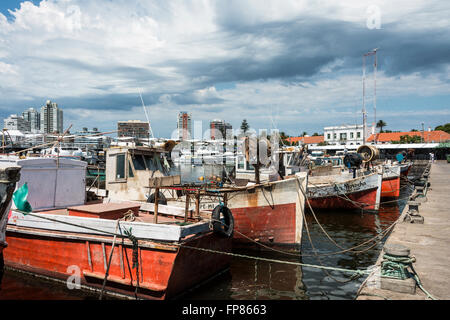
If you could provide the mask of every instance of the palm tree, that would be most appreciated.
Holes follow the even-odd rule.
[[[244,134],[248,131],[249,127],[249,126],[246,119],[245,118],[242,122],[240,129],[241,129]]]
[[[376,125],[377,128],[380,128],[380,133],[384,132],[383,131],[382,128],[388,125],[382,120],[379,120]]]

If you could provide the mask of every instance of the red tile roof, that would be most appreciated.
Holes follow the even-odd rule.
[[[418,136],[422,137],[422,131],[412,131],[410,132],[403,132],[381,133],[376,133],[377,139],[376,137],[377,142],[383,142],[400,141],[400,137],[405,135],[412,136]],[[436,142],[434,143],[444,142],[450,139],[450,134],[440,130],[435,131],[425,131],[423,137],[425,142]],[[373,134],[368,138],[368,142],[374,141],[375,135]]]
[[[324,136],[310,136],[306,137],[290,137],[286,139],[288,141],[292,143],[293,142],[298,143],[296,142],[301,141],[306,144],[316,144],[322,142],[324,142]]]

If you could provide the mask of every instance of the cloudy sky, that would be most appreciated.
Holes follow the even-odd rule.
[[[24,1],[0,0],[0,119],[30,107],[40,108],[49,98],[64,109],[64,127],[72,124],[75,131],[85,126],[102,130],[115,130],[117,120],[146,119],[139,95],[141,89],[155,136],[170,137],[176,125],[178,111],[190,111],[194,120],[202,120],[205,131],[210,119],[224,119],[237,128],[245,117],[252,128],[277,128],[289,134],[323,132],[323,126],[362,123],[362,63],[364,54],[377,47],[378,68],[377,73],[376,118],[384,120],[390,130],[420,129],[422,121],[427,129],[450,121],[450,1],[380,1],[224,0],[44,0]],[[369,123],[373,122],[373,56],[366,59],[366,103]]]

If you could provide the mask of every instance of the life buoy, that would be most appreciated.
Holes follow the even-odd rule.
[[[167,201],[165,197],[162,192],[159,192],[158,195],[158,204],[167,205]],[[147,199],[147,203],[155,203],[155,193],[152,193]]]
[[[230,237],[233,235],[234,229],[234,219],[231,210],[227,207],[222,205],[218,205],[213,209],[212,214],[212,223],[214,232],[218,233],[225,236]],[[220,221],[221,213],[223,216],[224,222]]]

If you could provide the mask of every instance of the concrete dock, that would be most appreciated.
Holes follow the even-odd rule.
[[[400,244],[410,249],[410,256],[414,256],[416,260],[413,266],[425,290],[435,298],[439,300],[450,300],[450,164],[445,161],[435,161],[431,166],[429,177],[430,186],[426,194],[426,202],[421,202],[418,213],[424,218],[423,224],[403,221],[408,209],[408,204],[402,213],[399,221],[386,241],[385,245]],[[374,273],[361,287],[357,300],[380,300],[384,299],[395,300],[420,300],[431,299],[416,285],[414,294],[381,289],[379,274]],[[380,266],[383,259],[382,251],[376,265]],[[397,281],[411,282],[416,283],[411,279]]]

